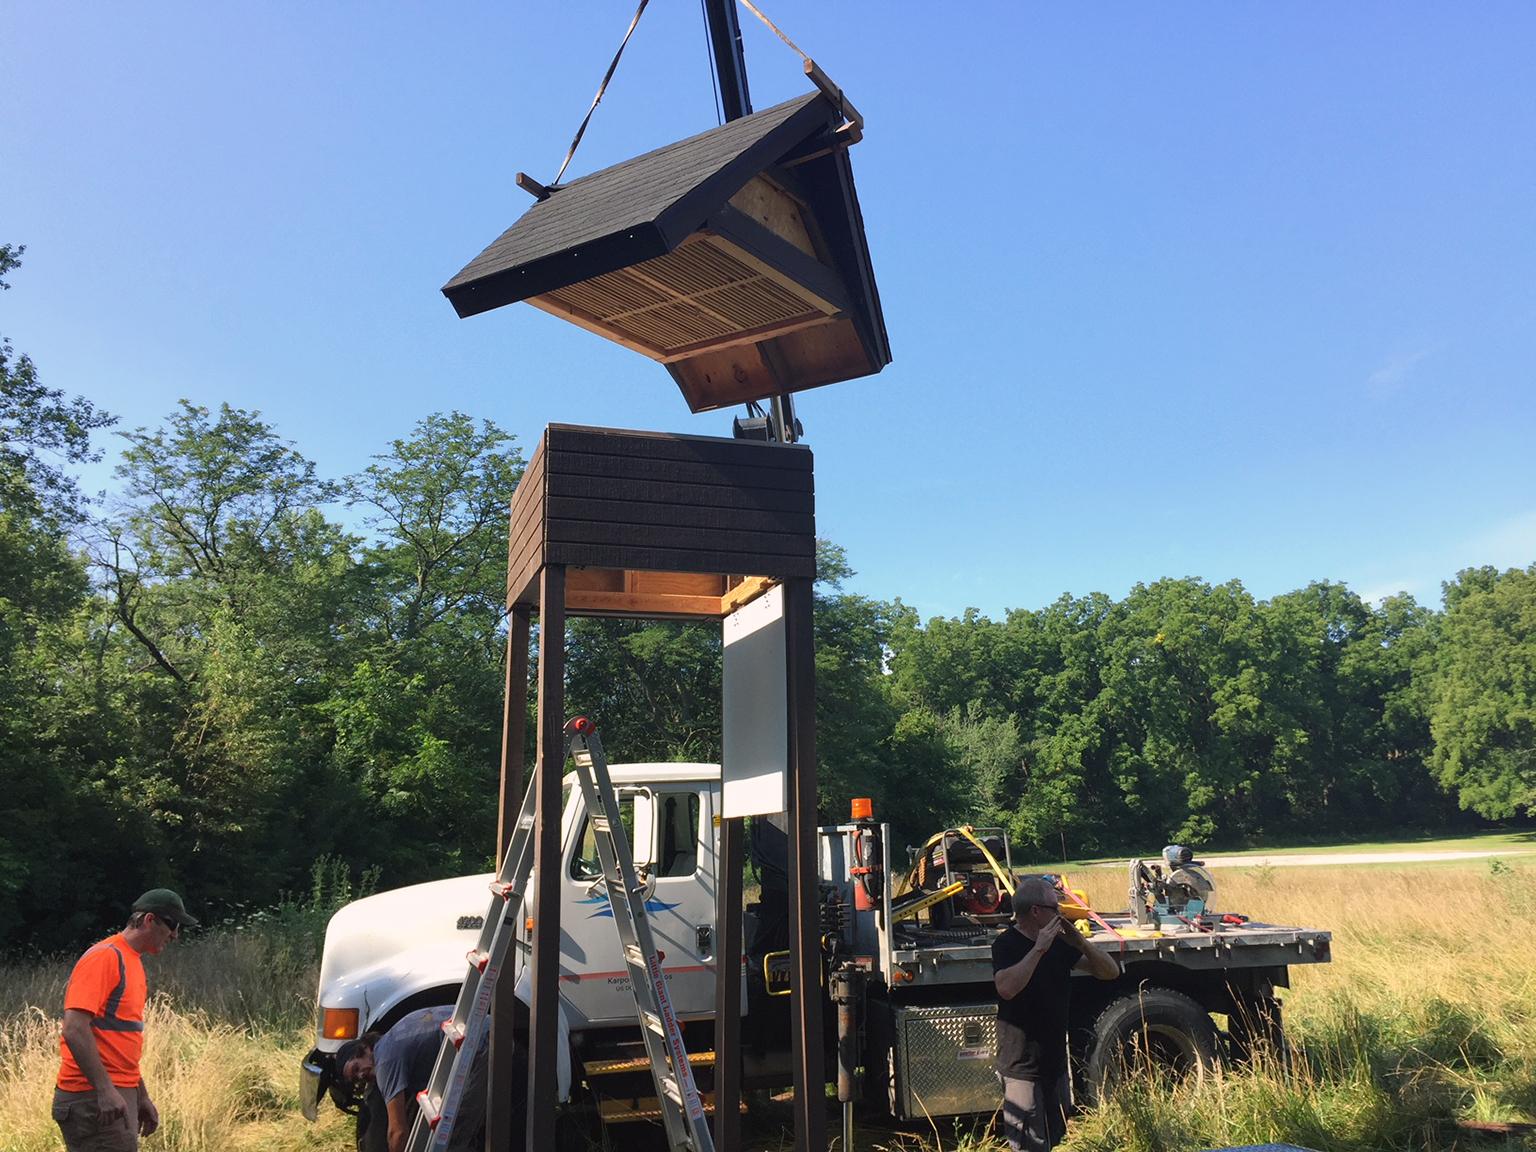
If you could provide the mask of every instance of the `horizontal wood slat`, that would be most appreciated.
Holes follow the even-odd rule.
[[[813,492],[813,477],[810,471],[725,463],[629,457],[557,450],[549,452],[545,470],[549,476],[562,475],[592,476],[626,481],[643,481],[753,489]]]
[[[567,496],[582,499],[629,499],[642,502],[697,507],[741,508],[809,513],[814,512],[814,494],[807,491],[791,491],[776,489],[752,489],[714,485],[682,485],[660,481],[631,480],[617,484],[612,477],[563,475],[547,477],[545,490],[550,497]]]
[[[643,433],[565,425],[549,425],[547,438],[557,450],[588,452],[595,454],[719,463],[746,464],[761,467],[778,467],[808,472],[812,470],[812,454],[806,446],[660,433]],[[540,442],[540,455],[545,441]]]
[[[723,615],[721,598],[717,596],[687,596],[656,593],[593,592],[567,591],[566,612],[573,615],[611,615],[631,617],[657,618],[678,617],[694,619],[701,618],[717,618]]]
[[[740,508],[626,500],[584,499],[562,496],[550,496],[546,503],[546,515],[552,521],[589,521],[630,524],[652,524],[679,527],[814,535],[814,516],[809,512],[773,509]]]

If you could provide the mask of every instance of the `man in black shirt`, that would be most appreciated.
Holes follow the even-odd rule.
[[[1067,1059],[1067,1032],[1072,970],[1082,968],[1101,980],[1114,980],[1121,972],[1115,960],[1060,917],[1056,888],[1041,877],[1021,879],[1013,896],[1015,920],[993,943],[994,982],[999,998],[997,1022],[997,1069],[1004,1086],[1004,1132],[1012,1152],[1047,1152],[1064,1136],[1069,1092]]]

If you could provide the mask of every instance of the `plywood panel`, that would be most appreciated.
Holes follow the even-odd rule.
[[[625,559],[624,567],[662,571],[703,571],[721,573],[738,573],[749,572],[786,579],[796,577],[811,579],[815,574],[815,555],[800,556],[642,547],[619,549],[584,543],[555,542],[550,544],[544,558],[547,564],[617,567],[613,559],[615,553],[621,551]]]
[[[560,543],[581,543],[612,547],[618,554],[633,548],[661,548],[688,551],[726,551],[751,555],[780,556],[814,556],[814,538],[803,534],[785,534],[740,532],[716,529],[700,529],[661,525],[559,520],[547,521],[546,538],[552,553]],[[637,568],[642,565],[616,562],[612,567]],[[697,566],[678,566],[683,571],[698,571]],[[739,570],[757,571],[749,565]]]

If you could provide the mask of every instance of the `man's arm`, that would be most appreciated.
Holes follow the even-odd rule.
[[[407,1116],[408,1092],[400,1092],[386,1102],[388,1125],[387,1139],[389,1152],[403,1152],[409,1135]]]
[[[1085,968],[1097,979],[1105,981],[1117,978],[1122,973],[1118,962],[1089,938],[1070,925],[1062,934],[1062,938],[1082,954],[1074,967]]]
[[[1032,947],[1022,960],[1011,966],[997,971],[994,975],[995,988],[1002,999],[1011,1000],[1027,986],[1034,974],[1041,959],[1061,932],[1061,923],[1059,919],[1039,932]]]
[[[126,1102],[117,1088],[111,1081],[103,1065],[91,1026],[92,1015],[84,1010],[66,1008],[64,1014],[63,1035],[77,1066],[96,1091],[100,1119],[103,1124],[112,1124],[126,1117]]]

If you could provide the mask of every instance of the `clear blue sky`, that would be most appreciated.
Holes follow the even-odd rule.
[[[1465,565],[1536,562],[1536,67],[1536,8],[1527,3],[966,5],[769,0],[766,9],[847,91],[869,122],[853,158],[895,360],[880,376],[802,395],[801,414],[817,456],[819,531],[847,548],[860,593],[905,599],[925,616],[1044,605],[1063,592],[1113,594],[1166,575],[1240,580],[1261,598],[1331,577],[1373,598],[1402,588],[1438,604],[1439,581]],[[729,435],[730,413],[692,417],[661,367],[524,305],[460,322],[437,289],[528,206],[513,173],[551,179],[633,10],[629,0],[560,4],[0,3],[6,72],[0,106],[0,240],[29,246],[0,304],[0,329],[35,360],[47,384],[91,397],[131,426],[157,424],[180,397],[259,409],[330,476],[354,470],[430,410],[457,408],[498,421],[529,447],[551,420]],[[701,13],[693,0],[653,0],[571,170],[580,175],[716,124]],[[752,95],[759,109],[808,89],[795,57],[743,11]]]

